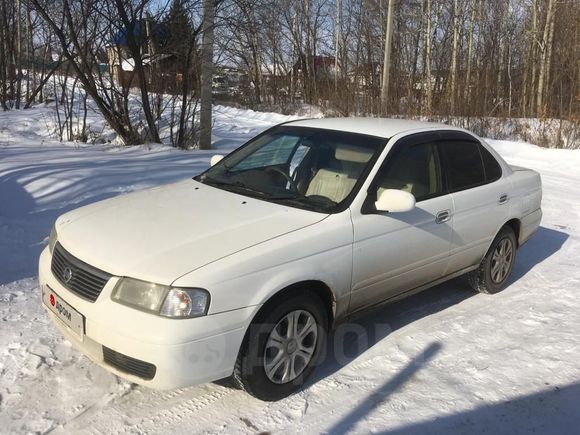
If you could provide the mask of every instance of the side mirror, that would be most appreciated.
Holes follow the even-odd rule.
[[[217,155],[213,155],[210,160],[210,166],[213,166],[223,159],[224,157],[223,155],[215,154]]]
[[[410,193],[402,190],[390,189],[385,189],[380,195],[375,203],[376,211],[397,213],[398,212],[409,212],[415,208],[415,197]]]

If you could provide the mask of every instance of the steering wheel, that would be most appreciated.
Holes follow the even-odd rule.
[[[270,167],[266,168],[266,171],[270,171],[275,172],[283,176],[288,182],[290,186],[290,190],[294,192],[298,192],[298,187],[295,181],[285,172],[279,168],[277,167]]]

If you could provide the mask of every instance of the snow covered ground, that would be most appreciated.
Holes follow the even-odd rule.
[[[45,136],[46,108],[0,113],[0,433],[78,433],[85,434],[138,433],[348,433],[461,433],[580,432],[580,152],[540,148],[522,143],[492,141],[492,145],[512,164],[531,167],[541,172],[544,185],[544,220],[538,232],[518,253],[517,264],[507,290],[495,296],[475,294],[460,280],[455,280],[370,314],[350,327],[359,335],[337,333],[329,342],[329,357],[317,370],[307,389],[294,396],[276,403],[263,403],[220,382],[167,392],[157,392],[119,380],[78,353],[54,329],[40,305],[35,263],[55,218],[64,211],[117,194],[190,177],[207,166],[212,152],[183,152],[165,146],[122,148],[101,145],[86,147],[57,143]],[[214,143],[224,153],[271,125],[289,119],[283,116],[216,107]]]

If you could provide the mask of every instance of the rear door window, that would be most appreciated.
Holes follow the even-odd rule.
[[[486,180],[484,166],[478,143],[473,142],[457,140],[459,141],[441,141],[440,148],[446,174],[447,187],[450,192],[458,191],[485,184]]]

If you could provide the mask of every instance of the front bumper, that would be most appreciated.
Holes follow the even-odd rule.
[[[133,309],[112,301],[110,295],[118,279],[114,277],[110,279],[95,302],[84,300],[61,285],[51,272],[51,256],[48,248],[42,252],[39,262],[39,282],[41,286],[47,286],[85,317],[84,336],[80,338],[54,314],[45,307],[54,324],[75,347],[96,363],[119,376],[133,382],[157,389],[173,389],[216,380],[232,375],[236,358],[246,330],[255,312],[260,307],[250,307],[193,319],[167,319]],[[128,357],[155,365],[155,376],[149,380],[122,371],[106,362],[103,353],[103,346]]]

